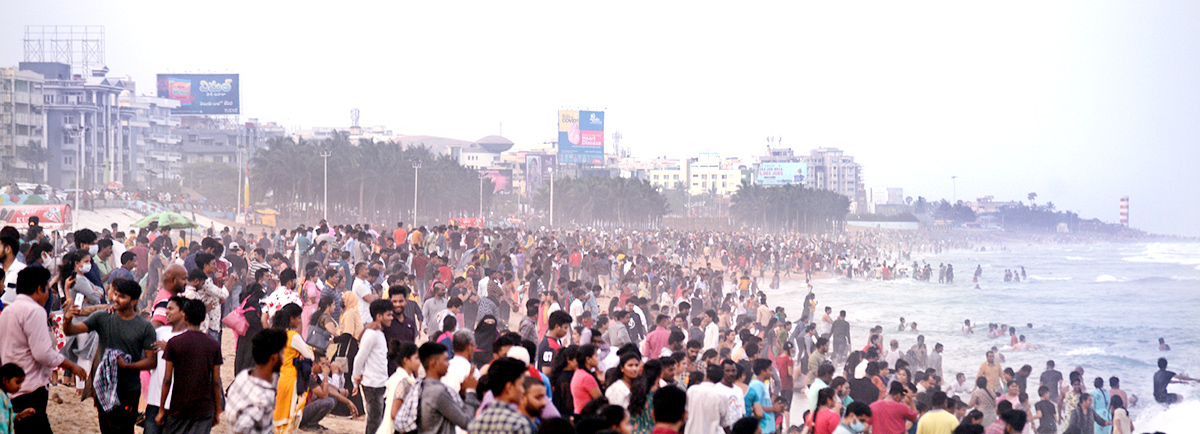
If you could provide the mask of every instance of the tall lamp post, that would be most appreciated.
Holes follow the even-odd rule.
[[[952,191],[954,203],[957,203],[956,185],[956,181],[957,177],[955,174],[953,177],[952,175]]]
[[[332,152],[328,150],[323,150],[320,155],[323,157],[324,163],[324,180],[323,219],[328,223],[328,159],[332,154]]]
[[[419,174],[419,170],[421,167],[421,160],[417,160],[412,163],[412,167],[414,168],[414,191],[413,214],[413,226],[417,228],[417,205]]]
[[[479,176],[480,183],[479,196],[479,217],[481,221],[481,225],[484,217],[483,208],[483,191],[484,181],[487,177],[486,173],[480,171]]]
[[[549,219],[550,223],[550,227],[553,228],[554,224],[554,168],[548,168],[547,171],[551,176],[550,185],[551,189],[550,194],[550,213]]]

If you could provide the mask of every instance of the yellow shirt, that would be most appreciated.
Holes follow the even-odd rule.
[[[917,434],[951,434],[957,427],[959,423],[954,415],[944,410],[934,410],[927,413],[919,419],[917,426]]]

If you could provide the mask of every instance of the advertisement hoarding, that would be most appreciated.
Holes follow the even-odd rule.
[[[494,186],[493,193],[502,194],[511,193],[512,181],[512,169],[483,169],[479,172],[492,181]]]
[[[549,186],[550,177],[552,176],[551,169],[555,168],[557,163],[557,159],[556,155],[527,154],[525,174],[526,182],[526,195],[531,201],[541,189]]]
[[[40,220],[39,225],[56,229],[70,226],[72,222],[71,206],[64,204],[44,204],[42,205],[8,205],[0,206],[0,223],[17,227],[26,226],[30,217],[36,216]]]
[[[604,111],[598,111],[560,110],[558,114],[558,162],[568,164],[602,165],[604,161]]]
[[[801,162],[769,162],[760,164],[757,177],[759,185],[782,185],[795,184],[804,185],[807,178],[807,163]]]
[[[240,114],[240,83],[238,74],[157,74],[157,97],[178,100],[181,107],[174,109],[173,113],[179,115],[233,115]]]

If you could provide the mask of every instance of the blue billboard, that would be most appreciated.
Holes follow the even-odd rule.
[[[783,185],[794,184],[801,185],[805,184],[807,177],[807,163],[801,162],[770,162],[766,163],[761,163],[758,170],[758,183],[762,185]]]
[[[158,97],[176,100],[180,102],[180,107],[174,110],[173,114],[184,115],[235,115],[240,114],[240,86],[238,74],[158,74],[157,79],[157,91]]]
[[[560,110],[558,122],[558,163],[593,165],[602,165],[604,161],[604,112],[596,111]]]

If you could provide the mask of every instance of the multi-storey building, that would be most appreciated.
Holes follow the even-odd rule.
[[[44,182],[46,169],[45,152],[45,118],[43,92],[43,76],[35,72],[11,68],[0,68],[0,169],[7,174],[4,178],[8,180],[18,180],[39,183]]]
[[[132,159],[133,150],[129,146],[129,142],[123,138],[122,117],[118,99],[123,92],[134,91],[134,83],[129,78],[107,77],[108,68],[102,67],[93,70],[91,76],[84,78],[71,75],[71,66],[62,63],[22,62],[18,69],[40,73],[44,77],[43,98],[45,113],[47,183],[56,188],[75,188],[77,181],[80,188],[89,189],[103,188],[113,182],[128,183],[135,168]]]

